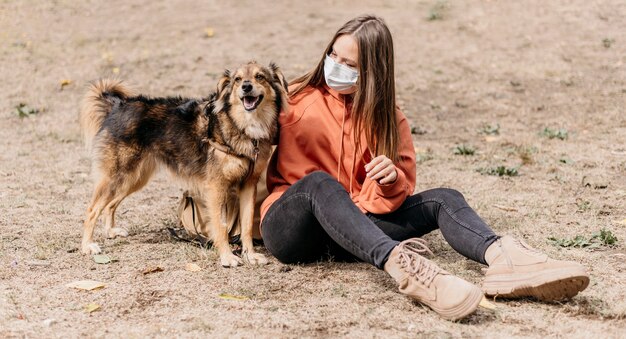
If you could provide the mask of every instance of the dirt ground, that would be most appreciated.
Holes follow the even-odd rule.
[[[620,0],[488,1],[217,1],[70,1],[0,0],[0,302],[0,337],[494,337],[624,337],[626,327],[626,2]],[[88,154],[83,147],[77,120],[79,103],[89,81],[117,75],[145,94],[203,96],[213,89],[220,73],[250,59],[280,64],[290,80],[312,67],[335,30],[347,20],[363,12],[383,16],[395,37],[398,102],[413,124],[418,161],[417,191],[440,186],[458,188],[498,233],[516,235],[555,258],[578,260],[590,269],[591,285],[571,301],[550,303],[496,300],[497,311],[482,310],[460,322],[450,322],[399,294],[385,273],[365,264],[324,262],[286,267],[273,258],[267,267],[218,268],[216,253],[170,239],[165,229],[177,226],[175,210],[181,190],[163,174],[118,208],[118,223],[130,231],[129,238],[106,240],[98,228],[97,240],[116,262],[100,265],[78,251],[83,217],[93,187]],[[426,236],[440,266],[470,281],[480,284],[483,266],[460,257],[437,232]],[[616,245],[593,248],[556,246],[547,238],[589,237],[604,228],[618,238]],[[104,282],[107,287],[89,292],[68,288],[65,284],[86,278]],[[484,173],[498,166],[518,170],[519,176],[495,176]],[[454,154],[460,144],[476,149],[474,156]],[[39,112],[33,115],[24,107],[24,117],[19,117],[15,107],[22,103]],[[184,269],[191,262],[203,268],[198,273]],[[143,270],[159,266],[163,271],[143,275]],[[99,304],[99,309],[88,313],[88,304]]]

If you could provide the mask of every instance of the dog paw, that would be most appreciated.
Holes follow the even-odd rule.
[[[82,249],[82,253],[88,255],[101,253],[101,250],[98,244],[96,243],[89,243],[87,244],[83,244]]]
[[[265,265],[269,263],[268,259],[262,254],[258,253],[244,253],[243,256],[244,260],[248,263],[252,265]]]
[[[123,237],[127,237],[128,235],[128,231],[122,228],[116,227],[115,227],[108,230],[108,235],[107,233],[108,238]]]
[[[231,253],[228,254],[222,255],[221,254],[220,259],[221,265],[224,267],[236,267],[243,264],[241,258]]]

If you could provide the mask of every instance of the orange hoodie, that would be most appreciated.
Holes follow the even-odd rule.
[[[353,140],[352,121],[350,114],[350,103],[346,107],[345,97],[327,86],[317,89],[306,89],[290,99],[289,110],[279,115],[279,135],[278,146],[271,159],[267,172],[267,188],[270,193],[261,206],[261,220],[271,206],[291,185],[311,172],[321,170],[335,177],[348,192],[356,205],[364,212],[379,214],[389,213],[397,209],[414,190],[416,177],[415,153],[408,121],[400,110],[396,111],[397,124],[400,132],[399,161],[395,164],[397,172],[397,180],[390,184],[382,185],[366,177],[365,165],[372,160],[364,135],[361,138],[362,153],[357,154]]]

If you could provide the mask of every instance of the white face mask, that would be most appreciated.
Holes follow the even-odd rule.
[[[335,62],[331,57],[327,55],[324,61],[324,72],[325,80],[328,86],[336,91],[341,92],[349,90],[354,87],[357,81],[359,74],[357,71],[349,67]]]

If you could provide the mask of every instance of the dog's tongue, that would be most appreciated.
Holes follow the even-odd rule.
[[[246,96],[245,96],[243,101],[244,105],[245,108],[249,110],[250,109],[254,108],[254,107],[258,100],[258,97]]]

